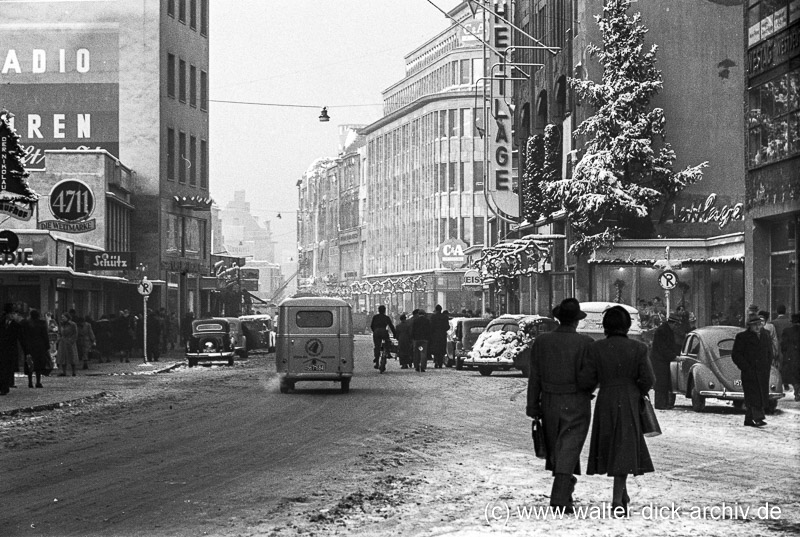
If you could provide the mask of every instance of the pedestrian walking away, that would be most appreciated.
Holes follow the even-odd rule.
[[[50,343],[47,322],[40,318],[40,312],[33,308],[29,313],[29,317],[26,321],[22,323],[22,340],[26,355],[26,374],[28,377],[28,384],[29,388],[34,388],[33,375],[36,379],[35,388],[42,388],[41,377],[50,373]]]
[[[542,418],[547,455],[545,468],[553,473],[554,478],[550,498],[550,505],[565,513],[574,513],[572,494],[577,480],[574,476],[580,474],[580,455],[588,433],[591,418],[590,393],[578,387],[577,374],[586,351],[593,340],[589,337],[576,332],[577,322],[586,317],[586,313],[581,311],[579,301],[573,298],[564,299],[552,312],[560,324],[554,331],[542,334],[535,338],[531,352],[531,364],[528,386],[526,414],[532,418]]]
[[[404,312],[400,317],[400,322],[396,328],[396,331],[398,343],[398,356],[401,368],[402,369],[408,369],[412,364],[412,356],[413,344],[411,334],[411,324]]]
[[[654,405],[656,409],[672,409],[674,405],[674,396],[671,392],[671,363],[676,361],[685,332],[682,323],[682,318],[674,312],[669,315],[667,322],[660,325],[653,331],[653,340],[650,354],[655,376],[655,398]]]
[[[14,306],[12,302],[4,305],[4,311],[3,315],[0,319],[0,395],[6,395],[10,392],[10,388],[14,386],[14,373],[17,366],[18,357],[21,340],[21,328],[19,324],[16,320],[13,311]]]
[[[630,314],[621,306],[613,306],[604,312],[602,323],[606,338],[592,343],[589,347],[578,375],[579,387],[592,391],[600,384],[593,417],[589,456],[587,464],[587,475],[606,474],[613,478],[612,513],[616,518],[629,517],[629,497],[626,485],[628,475],[641,475],[655,470],[642,431],[640,416],[641,398],[648,394],[654,383],[654,375],[645,343],[628,339],[627,335],[632,323]]]
[[[384,344],[388,350],[391,343],[389,336],[389,329],[395,338],[397,337],[396,331],[391,319],[386,313],[386,306],[380,305],[378,309],[378,313],[373,316],[370,325],[373,338],[374,366],[377,370],[381,367],[379,363],[382,347]]]
[[[88,369],[89,353],[96,344],[96,338],[91,324],[85,317],[77,317],[75,320],[78,331],[77,338],[77,348],[80,361],[84,370]]]
[[[735,338],[731,356],[734,363],[741,371],[742,388],[744,392],[744,401],[746,408],[744,426],[761,427],[766,426],[765,411],[769,404],[769,379],[773,356],[771,335],[764,328],[764,318],[758,314],[748,314],[747,329],[737,334]]]
[[[60,370],[59,376],[67,376],[67,365],[71,367],[72,376],[77,376],[75,371],[78,360],[78,353],[77,344],[78,332],[77,325],[71,320],[71,316],[67,313],[61,314],[61,322],[59,334],[59,338],[57,342],[57,355],[56,362]]]
[[[444,364],[444,357],[446,352],[447,340],[447,333],[449,329],[449,315],[442,310],[442,306],[437,304],[430,319],[431,331],[431,339],[429,343],[429,351],[433,359],[435,369],[442,368]]]
[[[417,372],[426,372],[429,350],[429,343],[431,335],[431,323],[423,309],[415,309],[413,319],[411,330],[413,351],[412,357],[414,367]]]

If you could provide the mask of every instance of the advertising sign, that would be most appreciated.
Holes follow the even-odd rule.
[[[20,142],[25,148],[24,165],[29,170],[45,169],[44,151],[48,149],[105,149],[115,156],[119,155],[119,32],[117,24],[92,23],[56,24],[19,23],[0,25],[0,82],[3,88],[3,106],[14,114],[13,125],[21,137]]]
[[[499,78],[510,76],[508,66],[493,69],[491,113],[488,124],[489,140],[489,169],[487,190],[498,209],[508,217],[515,218],[519,216],[519,200],[513,189],[512,156],[512,115],[509,104],[512,98],[512,84]],[[496,14],[490,17],[490,40],[493,48],[501,52],[511,46],[511,27],[507,21],[511,16],[510,0],[494,0],[494,10]],[[493,55],[492,64],[503,60],[499,56]]]
[[[463,277],[462,288],[469,290],[478,290],[482,289],[483,284],[480,272],[474,269],[470,269],[465,272]]]
[[[468,247],[466,243],[458,239],[450,239],[440,244],[438,251],[441,266],[452,269],[461,268],[466,262],[466,256],[465,251]]]
[[[133,252],[99,252],[77,251],[77,266],[78,270],[85,271],[117,270],[129,270],[135,268],[135,260]]]
[[[95,207],[95,197],[90,187],[81,181],[68,179],[58,183],[52,188],[49,198],[50,209],[56,220],[42,221],[38,223],[37,228],[72,233],[83,233],[96,229],[96,220],[88,218],[93,214]]]

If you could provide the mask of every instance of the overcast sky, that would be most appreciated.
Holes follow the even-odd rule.
[[[254,215],[271,222],[274,237],[279,243],[280,262],[286,262],[290,252],[296,252],[297,180],[318,157],[337,156],[339,124],[369,124],[382,117],[381,92],[404,77],[404,56],[448,26],[446,17],[426,0],[292,0],[284,3],[271,0],[210,0],[210,164],[212,197],[221,208],[232,199],[234,190],[246,190]],[[244,101],[285,105],[308,105],[312,108],[226,104],[214,100]],[[446,12],[460,3],[456,0],[431,0]],[[327,106],[332,121],[323,124],[317,120],[322,106]]]

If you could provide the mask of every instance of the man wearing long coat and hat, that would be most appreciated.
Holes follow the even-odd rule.
[[[577,480],[573,474],[580,474],[580,455],[588,433],[591,417],[591,393],[578,389],[577,376],[584,353],[593,340],[589,337],[576,332],[577,323],[587,315],[580,310],[580,303],[574,298],[567,298],[553,310],[553,316],[559,320],[560,326],[553,331],[539,335],[535,338],[532,348],[526,414],[534,419],[541,416],[547,450],[546,469],[553,471],[554,479],[551,494],[550,505],[567,513],[573,512],[572,493]]]
[[[675,311],[669,314],[668,323],[663,323],[657,327],[653,333],[653,340],[651,350],[651,360],[656,377],[655,392],[655,409],[672,409],[675,401],[670,397],[671,387],[671,362],[675,361],[680,351],[680,347],[685,331],[682,326],[682,319]]]
[[[773,359],[772,343],[770,335],[763,328],[764,320],[757,314],[749,314],[747,321],[747,330],[736,334],[732,351],[732,360],[741,371],[741,377],[746,409],[744,426],[761,427],[766,425],[764,409],[768,406],[769,382],[770,370]]]

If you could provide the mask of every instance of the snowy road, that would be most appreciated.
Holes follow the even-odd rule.
[[[665,435],[647,440],[658,472],[630,480],[633,514],[630,520],[609,520],[603,504],[610,499],[611,479],[580,476],[575,498],[583,516],[556,520],[535,511],[549,502],[550,478],[531,452],[528,420],[524,414],[526,380],[513,373],[482,377],[476,372],[428,369],[424,374],[400,370],[394,362],[383,376],[371,367],[368,338],[357,338],[357,372],[349,394],[341,394],[335,384],[298,383],[296,392],[280,395],[271,357],[257,356],[235,367],[181,369],[149,378],[134,390],[111,390],[114,395],[80,406],[0,421],[0,535],[32,535],[128,536],[219,535],[533,535],[796,535],[800,530],[800,494],[796,485],[800,463],[800,404],[784,399],[766,429],[742,428],[743,415],[726,404],[710,401],[703,414],[692,413],[688,400],[679,397],[677,410],[658,413]]]

